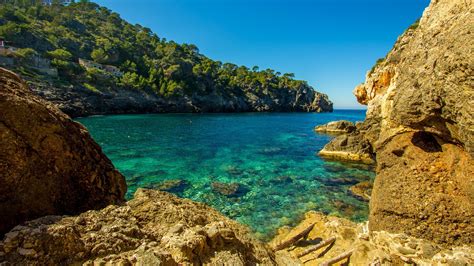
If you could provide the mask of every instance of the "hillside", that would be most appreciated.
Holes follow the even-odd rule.
[[[43,5],[41,1],[8,1],[3,1],[0,10],[0,42],[0,64],[19,73],[28,80],[36,93],[57,104],[64,111],[73,116],[108,113],[159,112],[225,112],[258,111],[332,111],[332,104],[325,95],[317,92],[304,81],[294,79],[294,75],[290,73],[282,74],[271,69],[261,70],[212,60],[201,54],[196,46],[191,44],[179,44],[159,37],[149,29],[140,25],[133,25],[120,18],[119,14],[113,12],[92,2],[82,1],[65,6],[60,4]]]

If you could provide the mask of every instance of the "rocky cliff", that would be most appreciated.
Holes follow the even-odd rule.
[[[377,172],[370,205],[370,230],[375,231],[403,232],[416,237],[429,239],[442,244],[459,244],[474,243],[474,81],[473,42],[474,6],[473,1],[451,0],[434,0],[426,10],[419,22],[408,29],[399,39],[383,61],[379,62],[367,75],[365,83],[357,87],[354,92],[360,103],[368,105],[367,118],[353,133],[335,139],[324,148],[328,151],[346,152],[348,158],[353,154],[363,153],[373,157],[376,153]],[[371,148],[358,149],[341,141],[342,138],[357,139],[364,145],[368,144]]]
[[[51,214],[74,214],[91,209],[95,209],[123,201],[126,188],[124,177],[114,168],[111,162],[102,152],[100,147],[96,144],[83,126],[73,121],[51,104],[33,95],[25,84],[16,74],[0,68],[0,214],[0,235],[23,221]]]
[[[205,95],[195,93],[189,96],[163,98],[153,93],[140,90],[118,88],[99,91],[92,91],[80,86],[56,86],[43,82],[31,86],[34,93],[58,106],[62,111],[71,116],[76,117],[103,114],[146,113],[181,112],[189,113],[196,112],[329,112],[333,110],[332,104],[327,95],[320,93],[305,85],[295,89],[266,90],[260,91],[249,90],[243,94],[231,94],[214,91]]]

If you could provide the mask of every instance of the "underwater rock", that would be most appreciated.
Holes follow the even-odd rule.
[[[287,175],[282,175],[284,176],[279,176],[270,180],[270,183],[277,185],[284,185],[288,184],[293,183],[293,179],[292,177]]]
[[[332,205],[337,209],[339,213],[341,213],[346,217],[350,217],[354,215],[355,211],[356,211],[354,206],[345,202],[337,199],[332,201]]]
[[[173,193],[181,193],[189,187],[189,182],[186,180],[178,179],[174,179],[172,180],[166,180],[160,183],[155,185],[153,188],[159,190],[168,192]]]
[[[349,185],[353,185],[358,183],[360,181],[358,181],[354,179],[342,177],[338,177],[336,178],[330,178],[320,179],[321,182],[328,186],[332,186]]]
[[[212,190],[215,192],[228,197],[239,197],[245,195],[248,191],[248,189],[244,186],[238,183],[230,183],[212,182],[211,185]]]
[[[345,172],[347,169],[347,167],[345,167],[341,164],[337,164],[331,163],[332,164],[327,163],[323,165],[324,170],[327,172],[338,173]]]
[[[354,185],[349,188],[349,192],[350,194],[358,199],[369,202],[371,194],[373,186],[373,182],[369,181],[364,181]]]
[[[239,175],[243,174],[243,171],[237,167],[235,166],[230,166],[226,168],[225,171],[231,175]]]

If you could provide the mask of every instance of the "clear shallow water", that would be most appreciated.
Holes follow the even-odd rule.
[[[351,196],[347,190],[352,184],[373,178],[374,174],[370,169],[355,165],[326,161],[315,155],[332,137],[326,135],[314,133],[313,126],[331,121],[344,119],[352,121],[360,121],[364,119],[365,111],[337,110],[332,113],[254,113],[232,114],[167,114],[99,116],[77,119],[88,128],[94,138],[98,142],[117,168],[126,176],[128,187],[127,198],[131,197],[138,187],[158,188],[163,181],[179,179],[183,181],[180,186],[173,188],[171,192],[183,197],[206,203],[221,211],[225,215],[249,226],[262,239],[269,239],[279,227],[286,225],[295,225],[308,210],[316,210],[358,221],[366,219],[368,214],[368,204]],[[225,196],[212,189],[212,182],[237,183],[241,185],[236,196]]]

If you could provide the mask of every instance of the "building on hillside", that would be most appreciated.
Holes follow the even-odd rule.
[[[0,38],[0,47],[5,48],[5,40],[2,38]]]
[[[72,3],[72,0],[57,0],[58,3],[64,5],[68,5]],[[43,5],[51,5],[53,4],[55,0],[42,0]]]
[[[90,68],[96,68],[102,70],[103,70],[103,66],[100,64],[90,60],[79,58],[78,61],[79,65],[87,69]]]
[[[123,72],[120,71],[120,69],[114,66],[110,65],[103,65],[90,60],[79,58],[78,62],[80,66],[81,66],[87,69],[94,68],[101,70],[112,76],[119,77],[123,76]]]
[[[120,70],[120,69],[114,66],[110,65],[104,65],[104,67],[105,71],[106,71],[114,76],[119,77],[123,76],[123,74]]]

